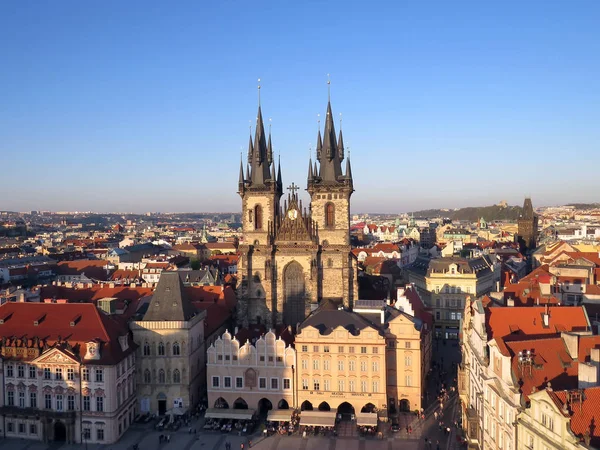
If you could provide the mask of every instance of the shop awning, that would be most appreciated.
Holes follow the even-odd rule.
[[[302,411],[300,415],[300,425],[307,426],[322,426],[333,427],[335,424],[336,412],[328,411]]]
[[[250,420],[254,416],[255,410],[251,409],[242,410],[242,409],[213,408],[212,408],[207,409],[205,414],[205,418],[220,419]]]
[[[378,413],[357,413],[356,416],[356,424],[360,426],[377,426],[378,421],[377,414]]]
[[[281,409],[279,410],[273,410],[269,411],[267,418],[268,421],[279,422],[288,422],[291,420],[291,416],[293,411],[289,409]]]

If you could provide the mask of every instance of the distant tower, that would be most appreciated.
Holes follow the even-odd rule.
[[[518,228],[517,239],[523,251],[533,251],[537,246],[538,222],[538,216],[534,213],[531,198],[526,198],[524,202],[522,214],[518,220]]]

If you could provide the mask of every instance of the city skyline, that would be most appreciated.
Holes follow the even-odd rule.
[[[314,6],[267,4],[264,9],[232,4],[201,6],[186,2],[175,9],[157,3],[105,4],[99,7],[66,2],[58,6],[3,4],[0,49],[10,70],[0,73],[4,107],[0,111],[0,145],[4,169],[0,189],[11,194],[0,202],[1,210],[14,210],[234,212],[240,210],[237,181],[240,153],[247,154],[248,126],[254,128],[257,106],[257,84],[260,77],[263,116],[267,127],[271,122],[274,152],[281,157],[284,188],[293,182],[305,189],[310,147],[314,158],[319,113],[322,131],[327,101],[327,74],[331,74],[331,99],[337,130],[342,112],[345,145],[350,148],[355,185],[352,212],[392,212],[491,205],[503,200],[518,206],[530,195],[535,206],[597,201],[598,181],[594,164],[599,138],[599,62],[590,56],[600,51],[600,40],[593,25],[600,9],[594,2],[581,2],[575,7],[556,2],[537,9],[535,4],[482,5],[476,2],[382,5],[368,10],[353,2]],[[577,160],[577,183],[558,182],[556,172]]]

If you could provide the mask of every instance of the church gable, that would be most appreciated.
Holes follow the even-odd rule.
[[[311,217],[306,211],[302,209],[302,201],[298,202],[298,197],[295,192],[298,188],[292,184],[292,194],[288,196],[285,207],[285,213],[277,233],[276,242],[285,241],[317,243],[316,236],[317,232],[315,224]]]

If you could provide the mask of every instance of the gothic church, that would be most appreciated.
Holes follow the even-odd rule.
[[[243,242],[239,245],[238,282],[238,323],[245,326],[251,323],[262,323],[271,328],[280,324],[297,326],[322,302],[331,301],[351,308],[357,296],[356,260],[351,253],[349,226],[350,220],[350,198],[354,190],[350,161],[346,157],[345,174],[342,170],[342,163],[345,157],[342,132],[336,137],[331,105],[328,101],[324,133],[318,132],[316,161],[309,160],[307,187],[311,202],[307,209],[297,195],[298,188],[293,183],[286,189],[290,191],[282,204],[283,184],[280,165],[275,169],[270,130],[268,138],[265,134],[261,109],[259,104],[254,141],[250,135],[246,172],[241,162],[238,191],[242,199]]]

